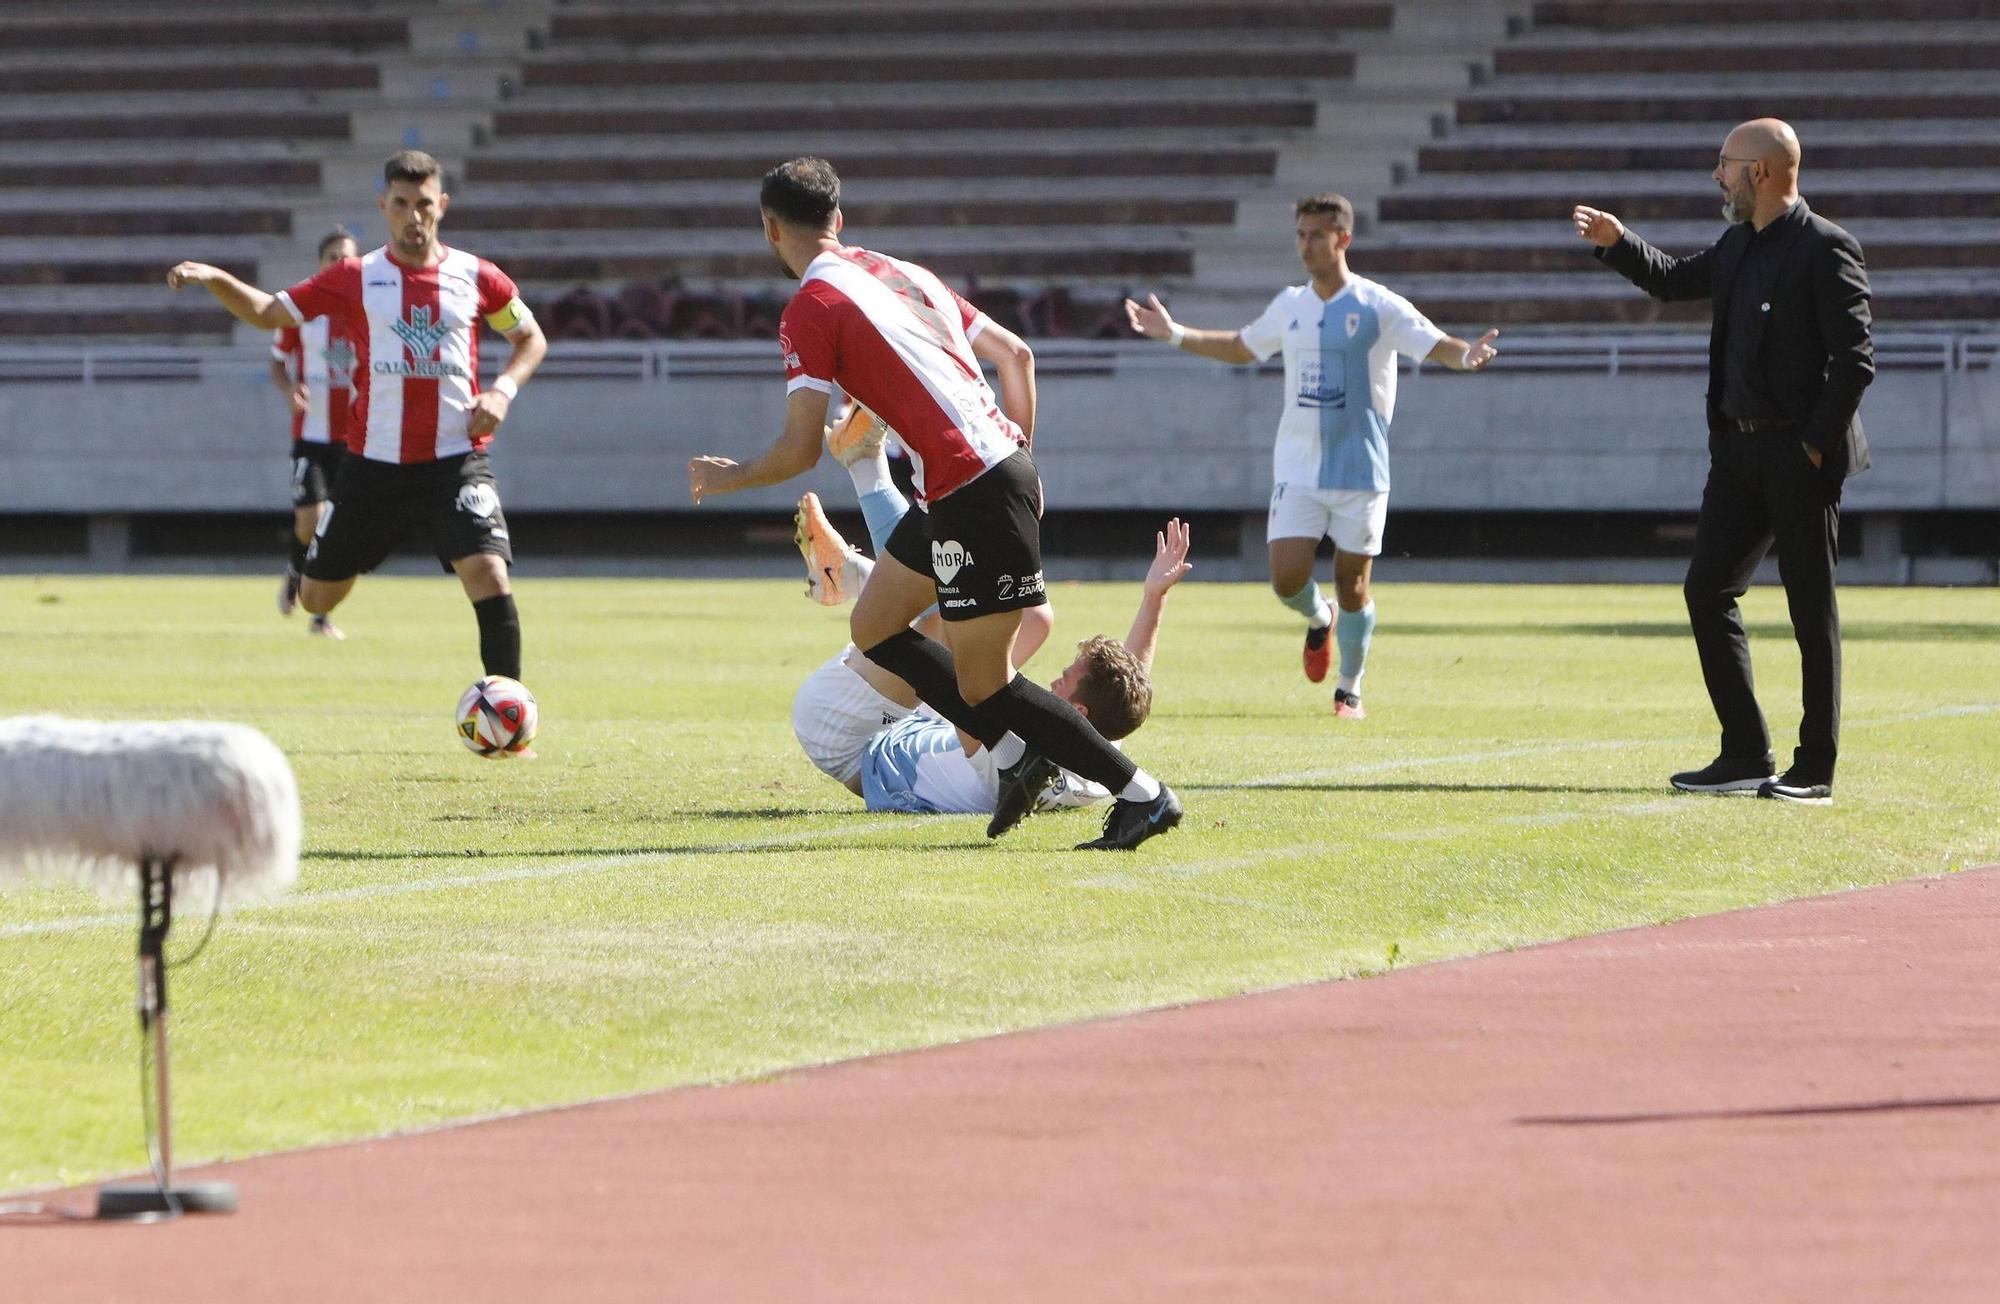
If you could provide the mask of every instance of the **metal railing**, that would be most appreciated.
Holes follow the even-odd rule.
[[[97,384],[235,382],[263,381],[269,354],[263,347],[83,346],[0,348],[0,384]],[[782,373],[774,341],[556,341],[539,374],[543,379],[657,383],[700,378],[769,379]],[[1680,333],[1503,334],[1492,370],[1618,375],[1625,371],[1700,370],[1707,366],[1707,335],[1693,331]],[[1214,365],[1145,341],[1034,340],[1038,371],[1045,376],[1104,376]],[[2000,332],[1884,332],[1875,335],[1875,357],[1879,368],[1938,372],[1983,371],[2000,366]],[[506,354],[489,349],[483,370],[490,374]],[[1279,369],[1275,357],[1262,369]]]

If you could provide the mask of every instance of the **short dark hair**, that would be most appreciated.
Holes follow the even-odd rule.
[[[1354,229],[1354,209],[1350,201],[1342,195],[1330,191],[1300,199],[1295,206],[1295,219],[1310,215],[1331,214],[1334,218],[1334,227],[1336,231],[1352,233]]]
[[[328,250],[338,243],[344,242],[358,243],[354,235],[338,224],[335,228],[322,237],[317,247],[316,256],[324,257]]]
[[[411,149],[401,151],[389,158],[384,166],[384,187],[399,181],[412,183],[420,185],[433,178],[437,179],[441,188],[445,185],[442,165],[432,156],[422,151]]]
[[[840,181],[832,165],[820,157],[804,156],[779,165],[764,175],[760,192],[760,207],[787,225],[818,231],[829,229],[840,203]]]
[[[1079,644],[1079,656],[1087,663],[1075,690],[1077,704],[1083,708],[1093,728],[1105,739],[1116,741],[1133,733],[1149,716],[1153,690],[1147,670],[1124,644],[1106,635],[1097,635]]]

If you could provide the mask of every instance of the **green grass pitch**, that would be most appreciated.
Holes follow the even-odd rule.
[[[796,1066],[1526,944],[2000,860],[1993,760],[2000,731],[2000,591],[1850,590],[1841,595],[1847,627],[1845,756],[1832,809],[1672,795],[1664,776],[1713,755],[1714,730],[1674,587],[1399,586],[1386,566],[1363,725],[1340,725],[1297,669],[1299,625],[1258,586],[1199,583],[1200,556],[1166,611],[1154,719],[1128,746],[1187,801],[1187,823],[1133,855],[1071,852],[1098,822],[1090,813],[1042,816],[995,845],[976,818],[873,815],[811,768],[789,735],[789,698],[800,679],[844,641],[844,613],[811,607],[788,582],[523,581],[528,675],[544,712],[538,762],[484,762],[456,742],[449,712],[476,668],[474,623],[451,580],[368,578],[340,614],[352,640],[328,645],[274,615],[264,579],[20,578],[0,580],[1,712],[243,720],[267,731],[292,758],[305,799],[306,857],[292,897],[224,920],[206,954],[174,976],[177,1157],[189,1163],[642,1089],[749,1078]],[[130,909],[76,888],[48,887],[0,899],[0,1192],[140,1167]],[[1796,724],[1797,657],[1776,589],[1746,599],[1763,698],[1784,749]],[[1136,585],[1056,585],[1057,639],[1029,670],[1046,679],[1074,639],[1126,628]]]

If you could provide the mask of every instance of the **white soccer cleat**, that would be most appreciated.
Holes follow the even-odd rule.
[[[326,613],[314,616],[308,628],[309,635],[326,638],[332,641],[344,641],[346,637],[345,633],[332,623]]]
[[[859,461],[870,460],[883,455],[887,431],[883,422],[867,408],[858,403],[853,403],[844,417],[827,431],[825,437],[828,451],[843,468],[850,467]]]
[[[792,541],[799,545],[799,554],[806,562],[806,596],[824,607],[836,607],[854,597],[854,590],[848,587],[848,558],[853,552],[819,506],[819,494],[807,493],[799,502],[799,510],[792,518]]]

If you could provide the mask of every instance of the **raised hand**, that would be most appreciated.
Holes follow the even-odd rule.
[[[1191,563],[1186,561],[1191,545],[1191,528],[1179,518],[1169,519],[1163,531],[1156,532],[1156,554],[1143,584],[1148,592],[1157,594],[1165,592],[1192,570]]]
[[[1598,247],[1609,247],[1618,243],[1623,236],[1625,229],[1621,221],[1611,213],[1584,206],[1577,206],[1572,213],[1573,225],[1578,235]]]
[[[1464,370],[1478,370],[1498,354],[1492,343],[1500,333],[1497,328],[1489,330],[1467,347],[1462,364]]]
[[[1123,302],[1131,328],[1137,333],[1150,339],[1165,340],[1171,336],[1174,323],[1169,313],[1156,295],[1148,293],[1146,305],[1141,305],[1129,298]]]

